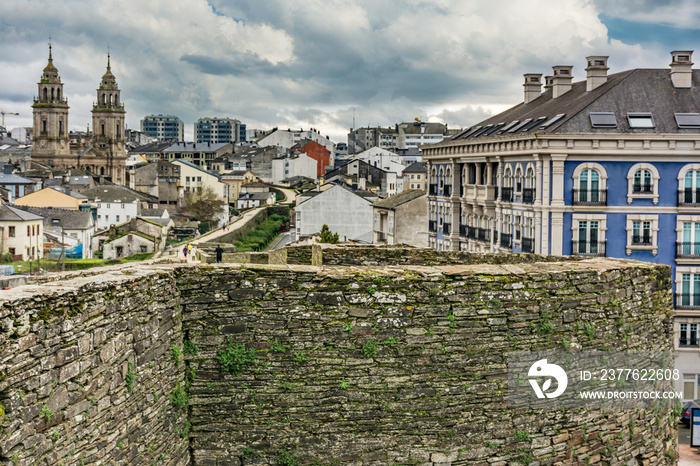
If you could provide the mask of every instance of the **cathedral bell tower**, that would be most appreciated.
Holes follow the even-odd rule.
[[[93,148],[105,157],[106,175],[112,177],[113,182],[124,183],[126,154],[125,143],[125,111],[120,99],[120,91],[117,84],[116,79],[111,70],[110,55],[108,55],[107,68],[106,72],[103,76],[97,91],[97,102],[93,105],[92,116],[93,131],[92,138]]]
[[[32,158],[40,162],[53,165],[63,157],[70,156],[70,149],[68,127],[68,115],[69,105],[63,95],[63,84],[59,76],[57,68],[53,64],[51,43],[49,46],[49,53],[48,64],[44,69],[38,87],[38,95],[33,102],[33,119],[34,141],[32,148]]]

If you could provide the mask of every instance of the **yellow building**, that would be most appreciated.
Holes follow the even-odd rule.
[[[89,203],[87,197],[77,194],[67,194],[61,190],[50,187],[40,190],[17,199],[14,204],[18,206],[23,206],[45,208],[47,207],[71,210],[79,210],[80,205]]]
[[[3,204],[0,208],[0,251],[3,255],[8,253],[12,254],[14,260],[24,260],[37,259],[43,257],[43,217],[15,208]]]

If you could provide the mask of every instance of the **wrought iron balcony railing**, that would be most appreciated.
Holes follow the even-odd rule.
[[[606,256],[606,241],[598,242],[592,242],[588,241],[586,242],[572,241],[572,255],[595,256]]]
[[[573,189],[573,205],[607,205],[607,189],[603,190],[579,190]]]

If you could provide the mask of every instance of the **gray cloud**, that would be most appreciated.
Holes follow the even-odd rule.
[[[573,64],[575,75],[583,77],[583,58],[589,54],[611,54],[610,67],[667,66],[667,56],[609,39],[598,15],[603,11],[612,15],[630,13],[624,2],[592,3],[586,0],[532,0],[525,2],[462,0],[384,0],[235,0],[168,0],[107,2],[28,0],[15,2],[0,15],[0,41],[7,46],[0,58],[0,108],[23,114],[8,121],[8,126],[31,125],[31,100],[46,59],[48,34],[53,35],[55,64],[60,71],[71,108],[70,125],[82,129],[90,120],[91,101],[104,70],[108,43],[112,51],[112,67],[121,89],[129,127],[139,128],[139,120],[149,113],[173,113],[182,119],[190,136],[193,122],[204,115],[239,118],[251,128],[314,126],[337,141],[344,139],[355,109],[357,125],[391,125],[420,116],[464,127],[522,100],[522,73],[531,72],[549,73],[554,64]],[[672,8],[656,8],[657,12],[668,13]]]

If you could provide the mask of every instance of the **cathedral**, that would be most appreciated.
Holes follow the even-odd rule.
[[[97,100],[92,109],[92,133],[88,133],[83,137],[74,137],[69,133],[68,124],[69,105],[63,91],[63,86],[57,69],[53,63],[51,45],[49,45],[49,58],[38,85],[38,96],[33,100],[33,114],[34,142],[32,148],[32,160],[58,169],[78,168],[97,176],[103,177],[117,184],[125,184],[126,167],[125,128],[125,111],[120,99],[120,92],[115,77],[111,71],[110,56],[107,57],[107,68],[97,91]]]

